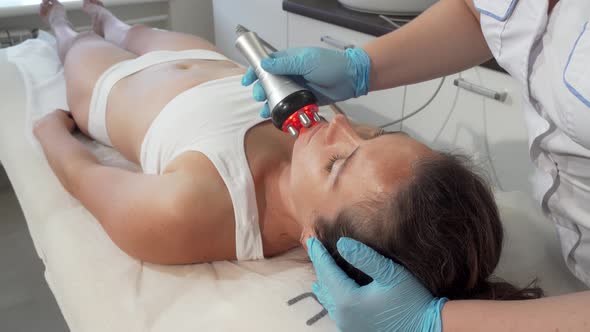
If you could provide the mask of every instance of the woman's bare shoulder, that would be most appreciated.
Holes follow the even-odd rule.
[[[169,181],[174,181],[174,188],[173,209],[175,213],[175,232],[181,241],[191,239],[184,247],[182,263],[194,263],[218,260],[235,259],[235,220],[233,210],[233,206],[229,192],[219,173],[211,161],[203,154],[199,152],[188,152],[178,157],[167,167],[166,174],[174,174]]]
[[[222,178],[214,165],[203,153],[196,151],[190,151],[182,154],[170,163],[166,169],[165,173],[175,173],[174,179],[177,190],[177,195],[178,199],[192,204],[194,208],[206,210],[207,211],[197,211],[201,214],[212,214],[218,218],[221,211],[230,211],[233,218],[233,206],[229,192]]]

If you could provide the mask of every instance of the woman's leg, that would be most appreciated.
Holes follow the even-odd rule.
[[[93,25],[97,34],[103,35],[106,40],[111,42],[120,47],[139,55],[158,50],[174,50],[203,49],[215,51],[216,52],[222,52],[209,42],[203,39],[189,34],[153,29],[142,25],[130,26],[121,21],[103,6],[101,1],[97,0],[84,0],[84,9],[93,19]]]
[[[68,103],[71,112],[79,128],[88,136],[88,114],[90,101],[95,84],[98,79],[108,68],[121,61],[136,58],[134,54],[119,48],[103,39],[94,33],[86,33],[78,34],[72,29],[63,6],[58,0],[43,0],[40,10],[40,15],[49,25],[56,36],[60,58],[64,64],[67,90]]]
[[[57,40],[58,52],[61,62],[64,63],[67,52],[71,47],[75,39],[78,34],[73,29],[67,18],[65,9],[63,5],[57,1],[47,0],[43,0],[40,7],[40,15],[51,28]]]

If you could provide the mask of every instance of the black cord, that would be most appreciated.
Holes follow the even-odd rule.
[[[5,30],[7,34],[8,42],[9,46],[13,46],[14,44],[9,30]]]

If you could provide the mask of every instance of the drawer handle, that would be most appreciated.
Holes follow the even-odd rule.
[[[507,97],[507,92],[500,92],[478,85],[469,82],[461,78],[454,80],[454,85],[458,87],[466,90],[483,96],[489,98],[502,102],[506,101]]]
[[[319,39],[323,42],[333,47],[343,50],[350,48],[354,48],[355,47],[353,44],[344,42],[333,38],[329,36],[323,36]]]

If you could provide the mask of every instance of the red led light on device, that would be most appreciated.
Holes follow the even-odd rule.
[[[289,134],[289,125],[293,128],[298,132],[304,127],[300,120],[299,115],[302,113],[306,114],[309,119],[311,123],[310,122],[309,128],[319,123],[313,115],[318,112],[318,106],[315,104],[310,104],[303,107],[289,116],[284,122],[281,129],[285,132]]]

